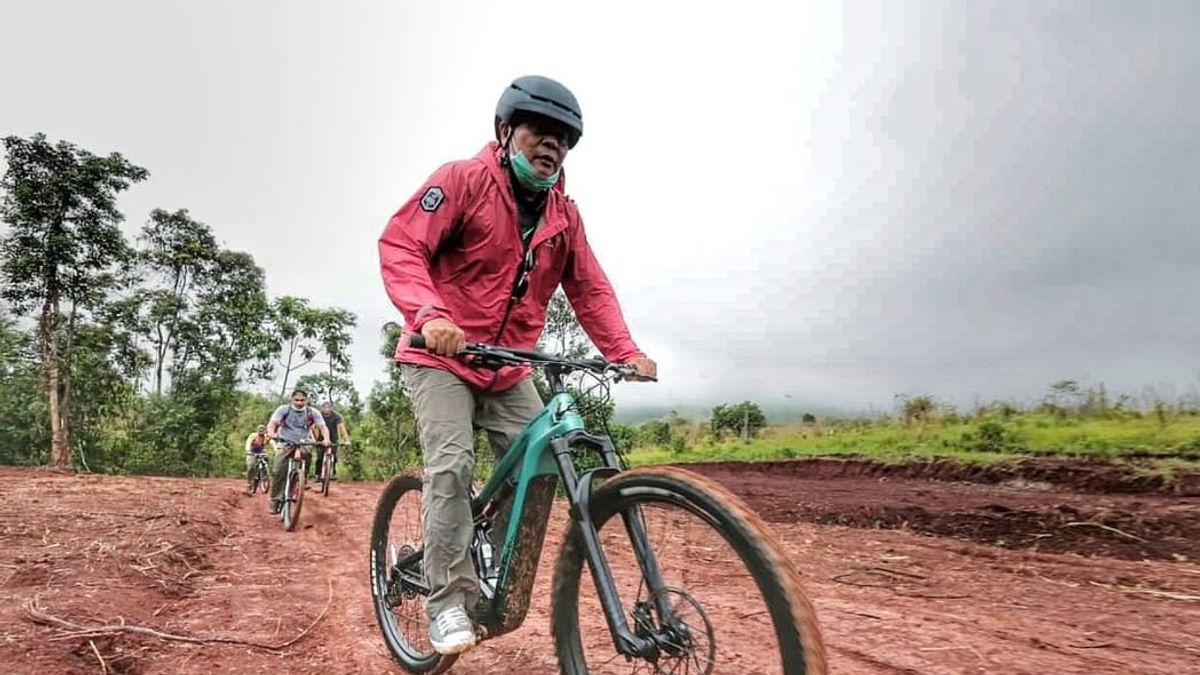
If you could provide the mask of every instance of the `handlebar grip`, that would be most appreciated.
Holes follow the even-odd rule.
[[[409,340],[408,343],[411,348],[420,349],[426,349],[426,341],[423,335],[415,333],[409,336]]]

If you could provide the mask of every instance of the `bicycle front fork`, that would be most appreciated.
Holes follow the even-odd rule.
[[[658,645],[652,638],[639,636],[630,629],[609,564],[599,541],[599,536],[590,512],[591,481],[596,476],[620,473],[619,459],[611,444],[589,434],[581,434],[575,438],[558,438],[550,442],[564,482],[564,488],[570,496],[571,514],[581,533],[589,568],[617,651],[625,655],[644,658],[653,656],[658,650]],[[621,513],[637,559],[642,576],[652,597],[656,598],[659,611],[664,624],[674,623],[674,613],[662,590],[665,586],[660,569],[649,545],[644,525],[639,512],[631,510]],[[596,448],[604,458],[605,466],[585,471],[582,476],[577,476],[572,460],[571,440],[579,440]]]

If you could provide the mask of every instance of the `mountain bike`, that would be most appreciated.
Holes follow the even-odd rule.
[[[310,453],[309,448],[322,444],[311,441],[306,441],[293,443],[280,441],[284,451],[290,453],[283,491],[283,497],[280,514],[285,531],[293,531],[298,523],[304,497],[307,467],[307,463]]]
[[[263,494],[270,494],[270,471],[265,452],[255,454],[256,459],[250,483],[250,493],[253,494],[261,487]]]
[[[332,443],[323,450],[320,474],[317,479],[320,483],[320,490],[323,496],[328,496],[330,488],[330,484],[333,479],[336,457],[335,449],[339,447],[340,443]]]
[[[530,351],[469,342],[462,356],[474,366],[493,369],[522,364],[544,369],[553,397],[511,444],[491,477],[471,501],[475,528],[471,556],[480,581],[480,601],[469,609],[481,641],[511,632],[522,624],[530,606],[541,552],[560,482],[566,497],[567,529],[554,568],[550,602],[551,632],[562,673],[740,673],[825,674],[826,656],[815,612],[801,587],[799,575],[780,541],[742,500],[715,482],[674,466],[627,469],[609,434],[595,435],[583,428],[588,404],[604,403],[611,384],[634,375],[632,367],[598,359],[571,359]],[[379,498],[371,533],[369,569],[375,615],[386,645],[397,662],[409,673],[444,673],[458,657],[437,655],[428,639],[424,600],[431,591],[424,574],[420,475],[403,473],[390,481]],[[566,389],[568,376],[580,389],[587,380],[586,395],[575,396]],[[576,463],[586,459],[600,464],[579,472]],[[585,562],[592,584],[580,585]],[[413,347],[425,346],[419,334],[409,341]]]

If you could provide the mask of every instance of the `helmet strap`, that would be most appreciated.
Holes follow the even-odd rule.
[[[501,140],[501,151],[499,161],[501,166],[506,167],[510,166],[510,151],[513,135],[513,131],[510,125],[507,137],[502,139]]]

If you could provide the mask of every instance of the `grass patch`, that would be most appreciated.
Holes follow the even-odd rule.
[[[754,440],[718,440],[702,433],[694,434],[682,448],[639,447],[628,454],[631,465],[689,462],[735,461],[771,461],[815,457],[858,457],[886,463],[900,463],[918,460],[947,459],[965,463],[984,464],[1011,461],[1038,455],[1053,455],[1087,457],[1112,461],[1132,460],[1137,466],[1159,474],[1198,469],[1200,456],[1200,415],[1178,415],[1166,417],[1131,415],[1089,419],[1040,413],[1024,413],[1002,417],[989,415],[911,423],[890,419],[870,420],[836,420],[820,424],[768,427]]]

